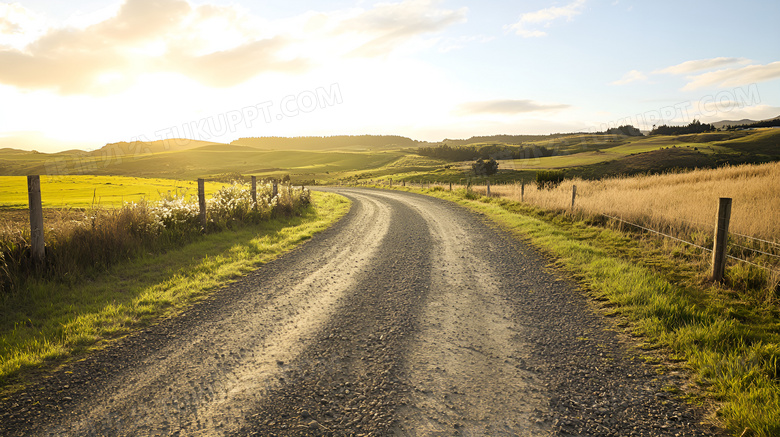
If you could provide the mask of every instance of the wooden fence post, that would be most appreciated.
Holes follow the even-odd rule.
[[[276,180],[274,180],[272,184],[272,197],[276,197],[278,194],[278,184]]]
[[[490,197],[491,192],[490,191],[490,183],[488,178],[486,185],[486,193],[487,197]]]
[[[254,206],[254,210],[257,210],[257,180],[256,176],[251,176],[251,196]]]
[[[720,198],[714,240],[712,263],[712,281],[721,282],[724,276],[727,253],[728,228],[729,226],[732,202],[732,198]]]
[[[574,211],[575,202],[576,194],[576,185],[573,185],[572,190],[571,210],[572,214]]]
[[[521,182],[521,202],[524,202],[524,197],[525,185],[524,178]]]
[[[449,191],[452,191],[452,183],[450,180],[449,185]]]
[[[197,180],[198,188],[199,211],[199,215],[201,226],[205,229],[207,221],[206,214],[205,184],[204,179],[200,178]]]
[[[45,247],[42,204],[40,186],[40,178],[37,174],[33,176],[27,176],[28,190],[29,213],[30,217],[31,239],[31,248],[33,261],[38,264],[42,264],[45,260]]]

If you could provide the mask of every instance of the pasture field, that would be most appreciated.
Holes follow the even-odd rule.
[[[76,151],[46,154],[10,150],[6,149],[0,150],[0,175],[25,175],[29,174],[50,175],[80,174],[89,175],[107,175],[152,178],[172,178],[189,179],[206,178],[227,173],[237,173],[262,177],[279,177],[289,173],[294,180],[331,179],[330,174],[335,173],[378,168],[387,165],[406,154],[398,151],[350,152],[338,151],[262,150],[246,146],[218,144],[212,144],[183,150],[173,150],[131,155],[119,155],[88,153]]]
[[[616,160],[629,156],[669,148],[683,148],[699,151],[704,154],[723,153],[750,153],[773,154],[780,153],[780,131],[772,128],[753,132],[722,132],[672,136],[630,137],[612,141],[591,139],[581,136],[567,137],[563,139],[534,143],[554,150],[561,155],[528,159],[501,160],[499,169],[561,169],[585,166]]]
[[[780,242],[780,225],[777,220],[780,209],[780,162],[758,165],[748,165],[701,170],[682,173],[611,178],[600,180],[567,179],[554,189],[538,189],[535,184],[526,184],[524,201],[543,209],[566,210],[571,206],[572,185],[577,185],[576,210],[590,215],[607,214],[656,229],[679,228],[701,228],[712,231],[719,197],[729,197],[733,200],[730,230],[736,233]],[[521,198],[521,184],[491,186],[491,194],[517,201]],[[485,187],[475,187],[476,191],[485,193]]]
[[[79,175],[77,176],[41,176],[41,195],[44,208],[89,208],[95,206],[110,208],[120,207],[126,202],[136,202],[142,200],[156,201],[169,192],[190,195],[197,195],[197,180],[182,180],[117,176],[103,176]],[[28,208],[27,179],[23,176],[0,176],[0,208]],[[207,196],[227,184],[219,182],[205,182]]]

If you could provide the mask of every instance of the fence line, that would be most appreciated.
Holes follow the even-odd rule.
[[[643,226],[603,213],[597,213],[603,216],[652,233],[686,244],[711,253],[713,249],[702,246],[680,238]],[[776,273],[780,273],[780,270],[765,266],[740,258],[726,254],[726,258],[741,262],[746,263],[765,270]],[[780,247],[780,244],[757,238],[732,232],[728,234],[766,243]],[[765,255],[777,258],[780,258],[780,256],[769,253],[759,250],[750,248],[733,243],[731,245]],[[679,218],[676,219],[691,225],[703,226],[714,230],[715,226]],[[572,211],[574,208],[574,202],[576,194],[576,188],[573,188],[572,197]]]
[[[753,266],[761,268],[774,273],[780,273],[780,270],[773,269],[769,267],[760,265],[744,259],[739,258],[729,255],[726,256],[729,258],[738,261],[753,265]]]
[[[685,240],[666,234],[656,230],[632,223],[619,218],[607,215],[608,214],[598,213],[601,215],[636,227],[644,230],[650,232],[693,246],[708,252],[713,252],[713,249],[707,248]],[[780,270],[765,266],[740,258],[729,255],[725,255],[730,259],[737,261],[746,263],[774,273],[780,273]],[[733,245],[765,254],[766,253],[740,246],[732,243]],[[775,255],[767,254],[771,256],[780,257]]]
[[[713,249],[702,246],[680,238],[643,226],[624,220],[621,218],[602,213],[597,214],[658,235],[689,245],[708,252],[713,252]],[[765,266],[740,258],[726,254],[726,258],[741,262],[746,263],[773,273],[780,273],[780,270]],[[733,232],[728,232],[729,234],[761,242],[780,247],[780,244],[754,237],[744,235]],[[731,245],[747,250],[777,258],[780,258],[780,256],[769,253],[759,250],[746,247],[732,242]],[[715,226],[680,218],[676,219],[691,225],[703,226],[713,230]],[[452,188],[468,188],[468,185],[458,184]],[[576,191],[572,192],[572,208],[574,208],[574,198]],[[424,185],[422,181],[419,183],[420,189],[424,189]]]
[[[769,253],[759,250],[743,246],[735,243],[730,243],[734,246],[747,250],[765,255],[772,257],[779,258],[780,258],[780,255],[773,254]]]
[[[780,247],[780,243],[773,242],[754,237],[740,234],[734,232],[730,232],[731,234],[739,236],[745,238],[766,243],[772,245],[779,247]]]
[[[659,231],[636,224],[629,222],[619,218],[607,215],[608,214],[598,213],[601,215],[630,225],[650,232],[658,234],[665,237],[670,238],[695,247],[702,249],[706,251],[712,252],[712,249],[701,246],[696,244],[673,236]]]

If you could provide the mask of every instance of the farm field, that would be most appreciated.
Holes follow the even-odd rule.
[[[537,143],[565,154],[554,156],[529,159],[499,160],[501,169],[559,169],[584,166],[615,160],[628,156],[670,148],[684,148],[710,154],[717,152],[728,153],[753,152],[768,153],[776,153],[780,152],[777,148],[772,149],[772,145],[777,146],[780,132],[771,129],[752,133],[738,132],[695,134],[672,136],[636,137],[627,138],[612,145],[591,140],[579,136],[580,143],[574,142],[562,143],[556,146],[555,142]]]
[[[327,179],[330,173],[382,167],[405,154],[397,151],[362,152],[277,150],[271,151],[238,145],[212,144],[194,148],[128,155],[116,155],[73,151],[50,155],[30,152],[15,151],[7,149],[0,150],[0,175],[24,175],[29,174],[52,175],[79,174],[127,176],[154,178],[183,178],[194,179],[228,173],[237,173],[269,177],[291,174],[298,180]]]
[[[116,208],[127,202],[136,202],[143,199],[156,201],[169,192],[174,193],[197,195],[197,180],[182,180],[117,176],[104,176],[81,175],[77,176],[41,176],[41,195],[44,208],[86,208],[93,207]],[[26,176],[0,176],[0,208],[27,208],[28,201]],[[220,182],[206,182],[205,186],[207,196],[227,184]]]
[[[780,241],[780,227],[777,220],[780,209],[780,162],[760,165],[747,165],[715,169],[698,170],[685,173],[622,177],[591,181],[578,179],[566,180],[554,189],[538,189],[535,184],[525,184],[524,201],[544,209],[553,210],[566,210],[571,206],[572,186],[577,185],[576,210],[591,215],[606,214],[658,229],[675,228],[712,230],[719,197],[729,197],[733,199],[730,231],[759,238]],[[521,184],[491,186],[491,194],[516,201],[521,199]],[[474,190],[484,194],[486,188],[481,186]]]

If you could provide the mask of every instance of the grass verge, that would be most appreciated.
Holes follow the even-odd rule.
[[[312,194],[312,204],[298,217],[275,219],[259,224],[208,235],[194,243],[160,254],[152,254],[112,267],[104,274],[92,279],[68,284],[50,281],[30,281],[25,290],[3,298],[0,302],[0,383],[1,391],[14,390],[23,384],[25,371],[45,367],[96,348],[137,328],[175,314],[221,286],[292,249],[334,223],[349,210],[350,202],[345,198],[334,194],[317,192]]]
[[[623,316],[630,330],[644,340],[644,349],[654,349],[675,361],[680,361],[693,373],[695,380],[708,396],[719,404],[717,419],[735,435],[771,437],[780,435],[780,315],[777,307],[759,296],[727,289],[702,280],[702,256],[682,247],[669,247],[668,241],[634,239],[625,233],[573,218],[569,215],[541,210],[518,202],[476,195],[464,191],[448,192],[439,188],[435,190],[414,190],[458,203],[485,215],[520,238],[529,242],[554,258],[557,264],[570,272],[583,283],[593,298],[612,315]]]

